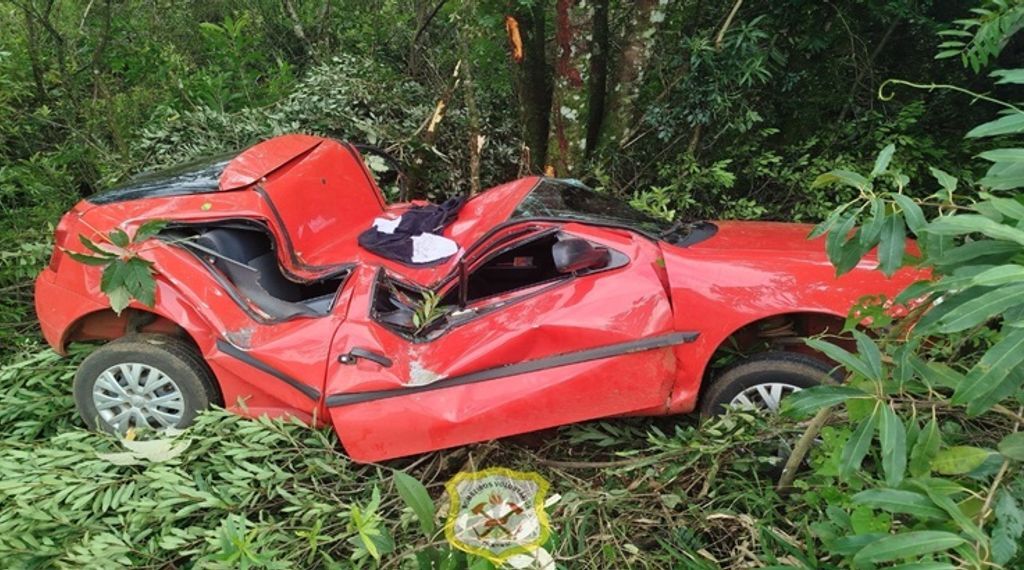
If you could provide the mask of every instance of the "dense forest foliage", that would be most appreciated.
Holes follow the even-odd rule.
[[[1024,129],[1021,98],[1024,6],[1020,0],[711,1],[427,0],[251,0],[188,2],[0,0],[0,370],[0,557],[11,567],[488,568],[491,563],[447,548],[432,513],[423,514],[422,494],[440,505],[442,483],[461,468],[494,464],[540,471],[561,496],[551,507],[553,536],[545,548],[563,568],[1024,568],[1024,448],[1022,294],[1024,150],[1015,147]],[[41,343],[31,307],[31,281],[49,255],[53,223],[72,203],[138,173],[240,148],[285,132],[309,132],[375,145],[395,157],[405,174],[388,197],[438,198],[477,191],[530,172],[573,177],[663,218],[733,218],[817,222],[840,272],[877,245],[885,272],[911,262],[931,267],[940,279],[911,287],[904,299],[920,299],[921,325],[909,333],[873,305],[859,308],[876,326],[870,335],[856,332],[856,354],[817,339],[811,342],[850,372],[846,385],[805,391],[782,419],[739,413],[700,426],[694,417],[592,422],[537,441],[499,441],[379,466],[349,463],[332,434],[280,421],[252,421],[213,411],[173,442],[125,442],[84,431],[73,411],[69,380],[88,345],[61,360]],[[780,439],[796,443],[782,482],[772,467]],[[921,252],[903,250],[903,235],[917,236]]]

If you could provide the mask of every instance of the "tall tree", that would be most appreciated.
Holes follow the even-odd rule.
[[[510,34],[516,82],[527,145],[531,148],[532,166],[536,170],[542,165],[547,172],[563,176],[577,175],[590,158],[614,151],[626,140],[636,119],[636,105],[645,70],[650,60],[659,24],[664,20],[667,0],[638,0],[630,2],[607,0],[555,0],[554,4],[539,0],[524,8],[519,3],[511,12]],[[553,8],[551,53],[547,53],[546,11]],[[613,31],[610,22],[612,13],[623,16],[621,30]],[[518,54],[513,28],[521,35]]]

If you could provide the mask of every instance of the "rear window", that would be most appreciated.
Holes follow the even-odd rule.
[[[86,199],[95,204],[103,204],[136,199],[156,197],[185,195],[212,192],[217,190],[219,177],[235,154],[229,156],[208,157],[170,168],[165,170],[148,172],[137,175],[126,182],[113,188],[96,194]]]

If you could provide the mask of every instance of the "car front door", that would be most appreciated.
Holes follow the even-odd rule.
[[[664,406],[677,372],[673,346],[694,339],[694,334],[674,331],[671,306],[659,270],[659,250],[653,242],[629,232],[568,224],[563,228],[540,229],[513,240],[494,240],[466,271],[467,294],[460,295],[454,279],[422,298],[448,304],[463,297],[467,306],[414,333],[388,323],[387,299],[393,295],[417,297],[416,293],[400,291],[382,271],[363,266],[351,279],[352,299],[346,320],[335,333],[325,387],[327,412],[350,456],[360,461],[375,461],[521,433],[590,419]],[[566,274],[552,274],[549,243],[575,237],[612,252],[606,267]],[[415,327],[431,320],[421,304]]]

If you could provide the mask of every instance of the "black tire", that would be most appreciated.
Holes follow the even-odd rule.
[[[120,431],[102,418],[93,400],[93,388],[101,374],[113,366],[125,363],[139,363],[158,369],[172,379],[180,391],[184,404],[180,420],[172,427],[179,429],[186,427],[192,423],[199,412],[221,402],[221,398],[214,376],[195,347],[187,341],[172,336],[144,333],[122,337],[96,349],[79,366],[74,379],[74,397],[79,414],[90,429],[113,433]]]
[[[773,383],[786,383],[803,389],[826,383],[835,383],[836,379],[829,374],[833,368],[821,360],[799,353],[772,351],[758,354],[738,362],[722,371],[713,381],[702,394],[699,408],[701,416],[708,417],[718,415],[724,412],[728,404],[743,391],[760,384]]]

